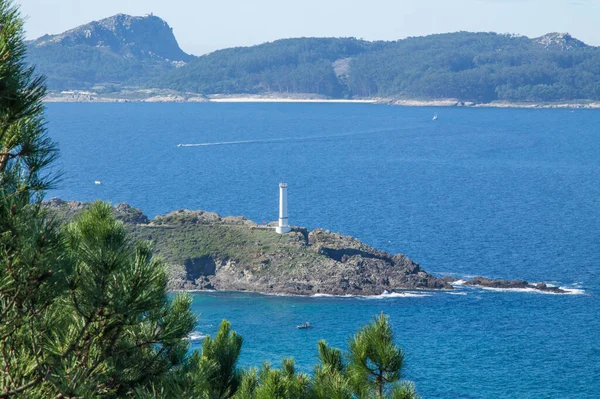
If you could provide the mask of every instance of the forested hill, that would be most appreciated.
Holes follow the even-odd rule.
[[[355,39],[310,38],[286,39],[251,47],[221,50],[198,58],[182,68],[172,71],[152,82],[153,86],[207,94],[222,93],[313,93],[333,97],[388,97],[418,99],[455,98],[464,101],[489,102],[497,100],[522,101],[600,100],[600,48],[589,46],[567,34],[549,34],[533,40],[523,36],[461,32],[411,38],[392,42],[367,42]]]
[[[47,35],[29,43],[28,58],[47,78],[51,90],[82,89],[119,90],[125,87],[156,88],[204,94],[290,94],[301,93],[336,98],[357,98],[371,97],[432,100],[437,99],[453,99],[483,103],[494,101],[527,101],[544,102],[580,100],[600,100],[600,47],[589,46],[567,34],[551,33],[535,39],[513,35],[462,32],[409,38],[390,42],[381,41],[371,42],[350,38],[306,38],[284,39],[255,46],[224,49],[199,57],[188,55],[180,49],[169,25],[157,16],[134,17],[121,14],[87,24],[58,35]]]
[[[28,43],[28,61],[36,65],[39,72],[47,76],[49,89],[84,89],[99,85],[143,85],[150,80],[195,58],[181,50],[169,25],[161,18],[151,15],[136,17],[123,14],[118,14],[111,17],[86,24],[57,35],[46,35]]]

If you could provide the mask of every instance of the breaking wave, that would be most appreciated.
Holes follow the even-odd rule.
[[[198,341],[204,339],[207,335],[197,331],[193,331],[195,332],[191,332],[188,336],[187,339],[191,341]]]

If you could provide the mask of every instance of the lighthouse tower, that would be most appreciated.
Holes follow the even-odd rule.
[[[280,193],[279,212],[279,220],[278,225],[276,228],[276,232],[280,234],[284,234],[289,232],[292,230],[288,224],[288,217],[287,194],[287,189],[288,185],[283,182],[279,184]]]

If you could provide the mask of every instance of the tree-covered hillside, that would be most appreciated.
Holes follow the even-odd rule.
[[[380,51],[360,55],[351,62],[348,84],[349,93],[360,96],[401,96],[411,98],[455,98],[467,101],[488,102],[496,100],[515,101],[550,101],[584,99],[600,99],[600,49],[587,46],[567,35],[550,34],[538,39],[531,39],[491,33],[454,33],[401,40]]]
[[[252,47],[241,47],[222,50],[200,57],[188,65],[151,82],[153,86],[184,91],[191,91],[206,94],[279,92],[284,93],[313,93],[333,97],[341,97],[346,91],[342,79],[338,78],[336,71],[344,68],[344,59],[357,56],[370,50],[381,47],[381,44],[367,42],[351,38],[299,38],[297,39],[285,39]]]
[[[151,82],[152,86],[209,94],[262,93],[312,93],[335,97],[387,97],[429,99],[454,98],[465,101],[489,102],[494,100],[523,101],[600,100],[600,49],[586,45],[566,34],[549,34],[537,39],[511,35],[461,32],[410,38],[393,42],[367,42],[355,39],[313,38],[287,39],[252,47],[222,50],[200,57],[184,67],[166,74],[159,79]]]

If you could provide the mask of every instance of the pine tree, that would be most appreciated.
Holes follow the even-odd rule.
[[[345,374],[346,367],[343,360],[343,353],[338,349],[329,347],[325,341],[321,339],[318,343],[319,363],[315,368],[313,383],[313,391],[315,398],[322,399],[353,399],[353,392],[348,378]]]
[[[392,397],[402,394],[401,398],[412,399],[418,397],[414,391],[412,385],[400,382],[405,353],[394,343],[394,336],[388,317],[382,313],[380,316],[374,318],[373,322],[363,328],[350,340],[348,357],[349,361],[346,372],[357,397],[361,398],[374,396],[381,399],[391,393]]]
[[[49,321],[56,310],[55,302],[66,290],[66,276],[70,271],[68,262],[64,262],[59,228],[48,220],[40,203],[43,192],[55,182],[55,177],[43,171],[57,156],[55,145],[47,136],[44,127],[42,100],[45,94],[44,80],[25,64],[25,45],[23,41],[23,25],[17,8],[10,1],[0,0],[0,375],[0,399],[19,395],[27,397],[26,392],[40,384],[47,372],[45,365],[46,356],[44,331],[49,329]]]
[[[60,378],[51,382],[59,392],[67,392],[72,396],[122,396],[136,386],[151,382],[185,361],[189,344],[186,338],[195,325],[196,319],[190,310],[191,300],[189,296],[179,295],[169,302],[167,295],[167,276],[165,266],[159,261],[152,258],[149,247],[145,244],[129,242],[123,224],[112,218],[109,205],[97,202],[65,230],[67,253],[74,266],[73,275],[68,277],[69,293],[60,300],[63,314],[53,331],[50,341],[58,350],[54,354],[62,362]]]
[[[121,397],[172,391],[174,377],[179,377],[178,369],[186,359],[188,348],[186,337],[195,325],[195,318],[190,309],[191,298],[177,295],[172,301],[167,298],[165,267],[152,257],[148,246],[128,241],[123,225],[112,218],[108,205],[97,203],[64,231],[48,217],[41,202],[45,191],[56,182],[56,176],[48,172],[48,167],[57,157],[56,147],[46,134],[43,112],[44,81],[26,64],[22,22],[17,8],[10,0],[0,0],[0,398],[28,398]]]
[[[205,397],[213,399],[224,399],[232,397],[238,390],[242,380],[242,372],[236,367],[241,351],[243,338],[231,329],[229,321],[223,320],[215,337],[208,336],[204,338],[201,352],[195,351],[192,356],[185,370],[189,380],[190,394],[194,397]]]

